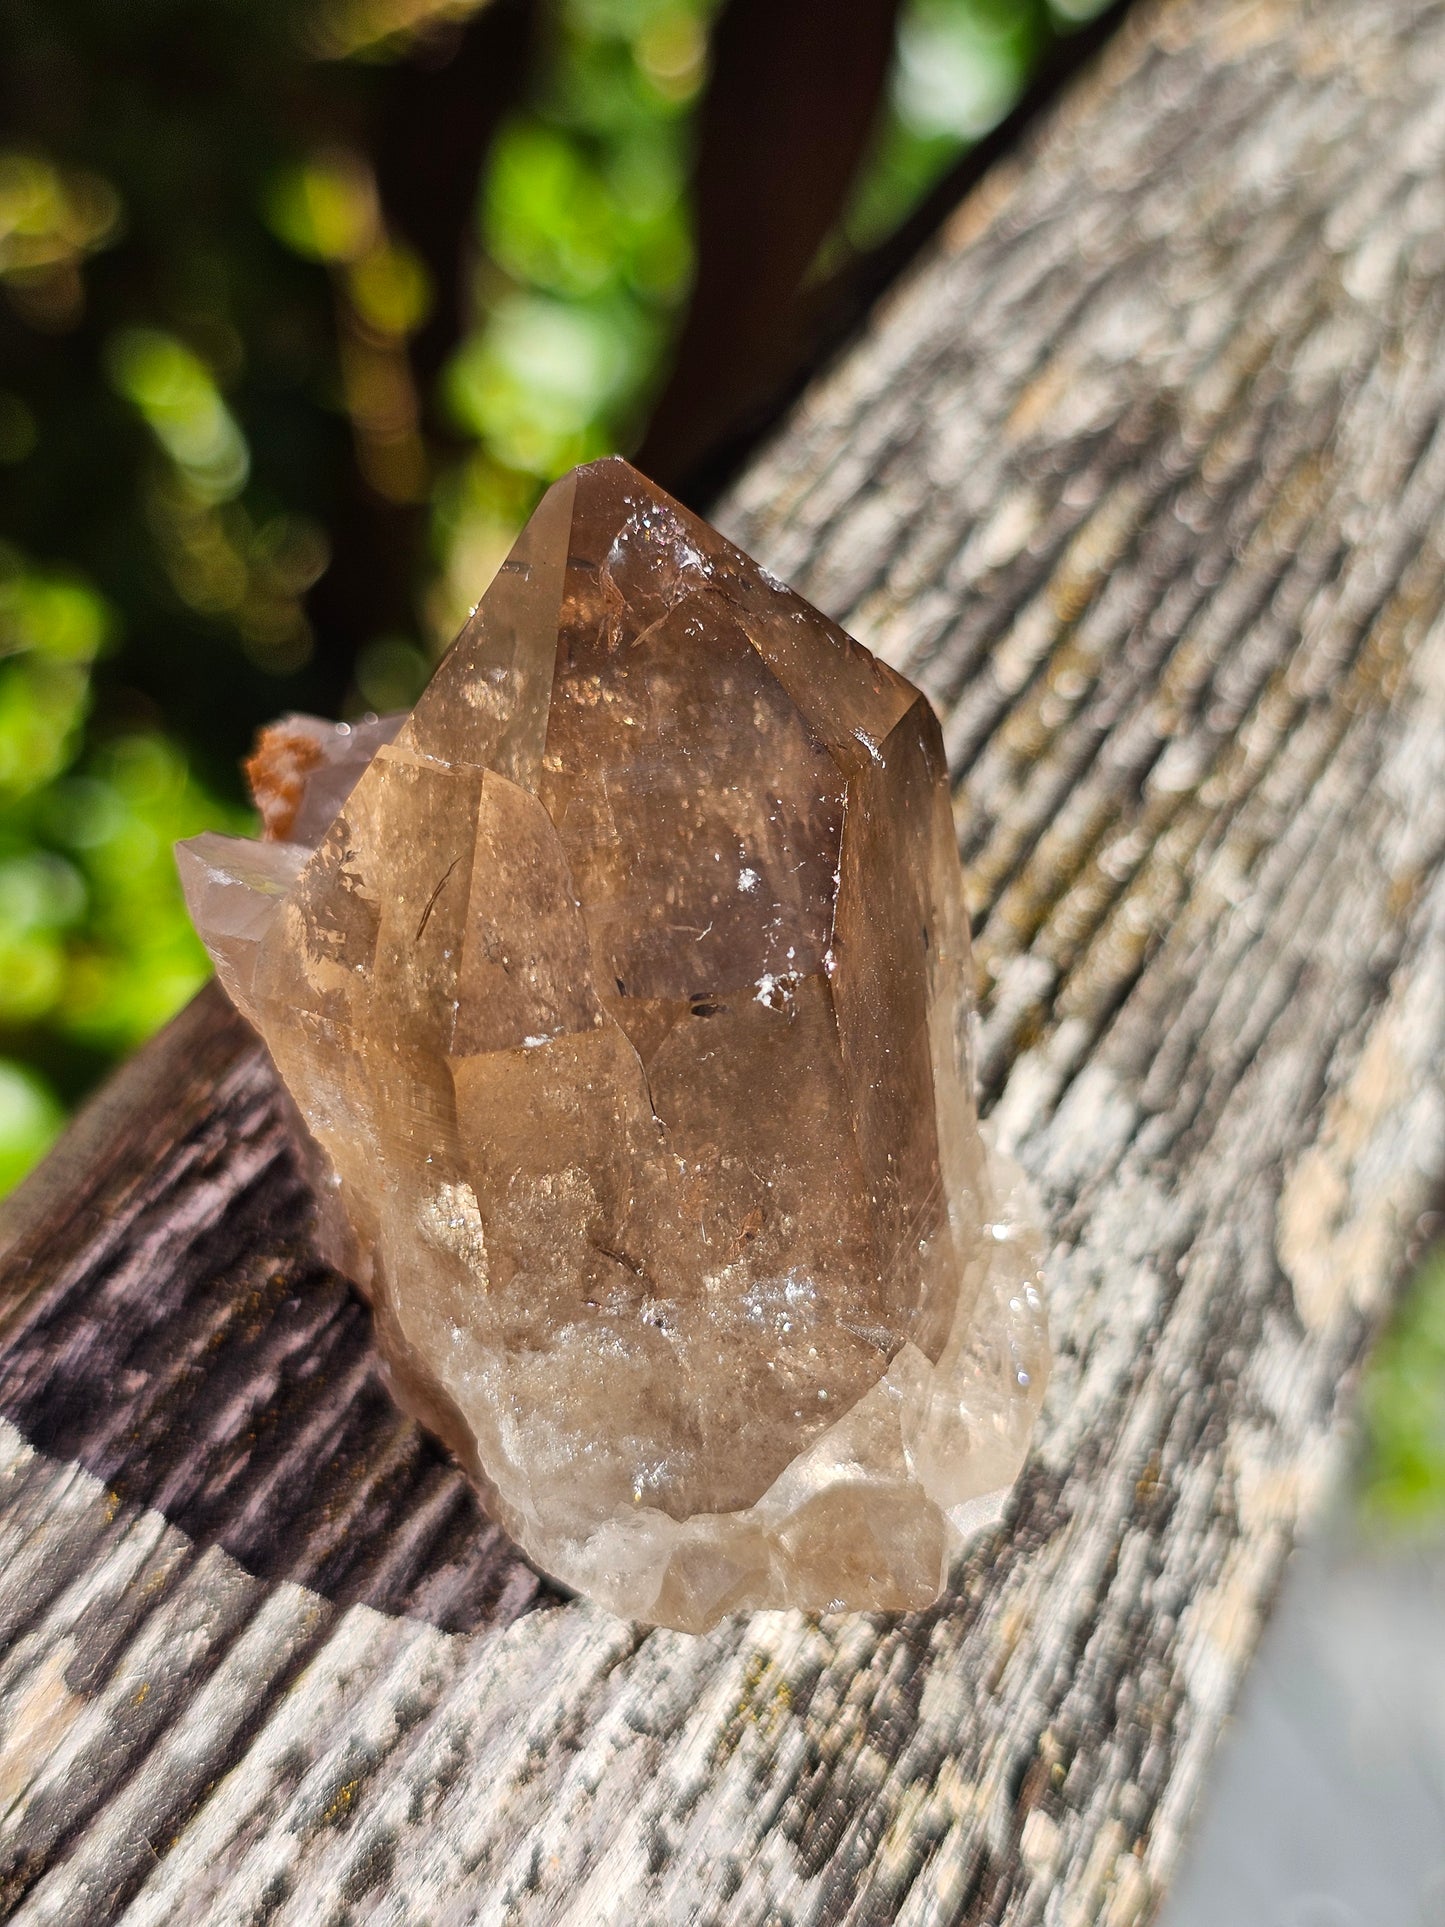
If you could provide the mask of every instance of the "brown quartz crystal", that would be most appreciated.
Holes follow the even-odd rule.
[[[998,1511],[1022,1459],[1048,1365],[1034,1247],[977,1126],[969,1063],[970,957],[947,775],[936,718],[916,689],[621,461],[583,467],[552,487],[410,716],[347,728],[292,717],[262,739],[257,789],[284,841],[196,837],[179,851],[191,911],[229,994],[261,1033],[313,1139],[350,1271],[369,1294],[398,1395],[455,1449],[505,1526],[542,1569],[620,1614],[695,1631],[742,1607],[917,1609],[938,1597],[952,1548]]]

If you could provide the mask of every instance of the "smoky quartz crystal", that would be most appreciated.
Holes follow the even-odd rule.
[[[265,736],[252,769],[270,840],[196,837],[178,853],[191,911],[229,995],[260,1032],[311,1136],[321,1200],[343,1263],[370,1297],[397,1396],[451,1445],[506,1528],[543,1570],[622,1615],[694,1631],[741,1607],[917,1609],[939,1596],[951,1550],[997,1513],[1022,1460],[1048,1368],[1036,1249],[1009,1178],[979,1133],[969,1057],[970,955],[947,773],[936,718],[916,689],[621,460],[583,467],[552,487],[411,714],[349,729],[294,717]]]

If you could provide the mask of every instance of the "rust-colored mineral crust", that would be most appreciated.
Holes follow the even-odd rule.
[[[695,1631],[742,1607],[920,1608],[937,1598],[958,1540],[996,1515],[1023,1456],[1048,1365],[1034,1249],[979,1135],[968,1056],[970,959],[947,777],[936,719],[915,689],[620,460],[587,466],[553,486],[415,709],[367,762],[335,727],[287,721],[284,806],[316,843],[198,838],[180,848],[191,912],[231,996],[259,1030],[326,1160],[399,1393],[466,1462],[499,1519],[543,1569],[620,1614]]]

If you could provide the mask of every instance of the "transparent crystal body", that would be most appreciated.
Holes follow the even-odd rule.
[[[1035,1245],[977,1126],[969,1061],[970,959],[947,777],[936,719],[917,690],[620,460],[583,468],[552,487],[410,716],[371,725],[371,738],[293,717],[271,763],[284,777],[266,812],[297,840],[194,839],[178,852],[193,917],[231,997],[261,1033],[314,1141],[351,1272],[370,1296],[398,1396],[458,1452],[504,1526],[543,1570],[623,1615],[695,1631],[742,1607],[917,1609],[939,1596],[951,1550],[997,1512],[1022,1460],[1048,1367]]]

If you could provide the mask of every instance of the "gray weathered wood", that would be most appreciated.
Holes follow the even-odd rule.
[[[412,1504],[463,1505],[412,1433],[369,1405],[364,1435],[313,1429],[370,1385],[343,1300],[282,1343],[333,1284],[299,1259],[296,1199],[260,1059],[212,1010],[150,1056],[79,1155],[40,1179],[13,1215],[0,1402],[0,1865],[17,1922],[197,1922],[820,1923],[1138,1923],[1161,1892],[1294,1530],[1329,1471],[1354,1368],[1445,1160],[1445,19],[1437,0],[1177,0],[1138,14],[1016,163],[995,173],[722,508],[730,532],[930,689],[947,723],[984,985],[982,1077],[995,1128],[1031,1171],[1046,1207],[1058,1366],[1036,1450],[1005,1528],[971,1553],[938,1611],[901,1620],[760,1615],[699,1639],[637,1631],[530,1585],[476,1521],[399,1551]],[[126,1332],[125,1426],[62,1407],[119,1328]],[[329,1539],[288,1477],[299,1461],[335,1474]],[[144,1322],[147,1288],[173,1306],[184,1373]],[[205,1462],[188,1481],[166,1412],[183,1412]],[[261,1363],[212,1369],[253,1317]],[[157,1177],[114,1139],[127,1114]],[[257,1457],[273,1394],[284,1442]],[[307,1359],[338,1360],[308,1393]]]

